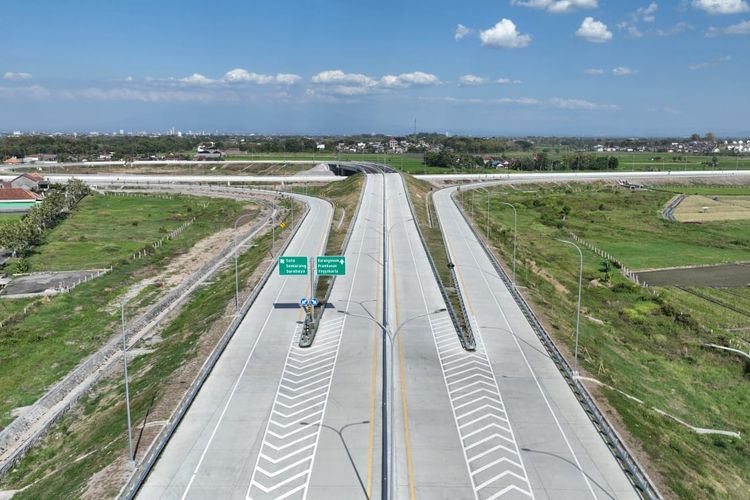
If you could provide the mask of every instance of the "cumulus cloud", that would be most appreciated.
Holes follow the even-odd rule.
[[[441,83],[436,75],[419,71],[408,73],[402,73],[398,75],[386,75],[378,79],[359,73],[346,73],[341,70],[327,70],[314,75],[311,80],[323,93],[342,96],[356,96],[384,90],[416,87],[435,86]]]
[[[706,36],[709,37],[739,35],[750,35],[750,21],[746,20],[730,26],[724,27],[710,27],[706,32]]]
[[[230,83],[250,83],[260,85],[278,84],[281,85],[292,85],[298,83],[301,79],[300,75],[281,73],[274,76],[255,73],[240,68],[236,68],[227,72],[222,79],[223,82]]]
[[[595,20],[593,17],[586,17],[579,28],[576,32],[576,36],[583,38],[590,42],[597,43],[602,43],[610,41],[613,37],[612,32],[608,30],[607,25],[600,21]]]
[[[214,83],[217,81],[212,79],[208,78],[203,75],[198,73],[195,73],[190,76],[178,79],[179,82],[191,85],[209,85]]]
[[[5,72],[3,78],[9,81],[18,81],[27,80],[32,78],[32,74],[25,72],[13,72],[9,71]]]
[[[512,5],[546,10],[553,13],[565,13],[580,9],[590,9],[598,7],[598,0],[511,0]]]
[[[561,109],[578,110],[613,110],[618,109],[618,106],[609,104],[598,104],[587,100],[579,99],[561,98],[555,97],[550,100],[550,104]]]
[[[528,46],[531,41],[531,36],[527,34],[520,34],[517,29],[516,25],[510,20],[504,18],[493,27],[486,30],[482,30],[479,34],[482,45],[491,47],[506,48],[520,48]]]
[[[613,68],[612,73],[615,76],[628,76],[632,75],[636,73],[635,71],[629,68],[621,66],[615,68]]]
[[[483,85],[488,83],[488,79],[483,77],[477,76],[472,74],[462,75],[459,80],[459,84],[463,86],[476,86]]]
[[[473,30],[461,24],[458,24],[454,31],[454,40],[458,41],[472,34]]]
[[[713,15],[742,13],[750,11],[750,7],[746,0],[692,0],[692,6]]]

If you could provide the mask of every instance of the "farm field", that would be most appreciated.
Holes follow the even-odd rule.
[[[736,220],[745,220],[750,219],[750,196],[733,195],[729,196],[719,195],[691,195],[684,198],[674,211],[674,216],[678,222],[706,222]]]
[[[750,448],[745,437],[750,430],[750,421],[746,417],[750,401],[750,366],[740,356],[705,347],[706,342],[741,348],[750,333],[750,290],[672,287],[645,289],[626,280],[612,264],[583,247],[584,261],[579,363],[585,376],[599,380],[608,386],[589,386],[611,410],[615,422],[667,495],[690,499],[717,498],[745,498],[750,485]],[[518,282],[560,347],[571,360],[574,343],[578,261],[576,250],[555,240],[569,239],[571,231],[607,252],[631,269],[703,264],[750,260],[750,221],[734,221],[694,225],[663,221],[658,211],[673,194],[663,192],[618,190],[611,186],[598,184],[587,186],[536,186],[536,192],[525,193],[505,188],[490,188],[490,233],[493,246],[508,268],[511,264],[513,211],[498,202],[507,201],[518,206]],[[467,211],[480,231],[485,232],[487,193],[462,190]],[[697,427],[741,432],[741,439],[718,435],[699,435],[652,409],[656,408]]]

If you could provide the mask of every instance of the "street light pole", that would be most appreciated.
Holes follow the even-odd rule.
[[[122,342],[123,352],[124,374],[125,395],[126,411],[127,414],[128,440],[129,451],[128,458],[131,463],[135,460],[132,441],[132,429],[130,405],[129,392],[129,386],[127,364],[127,347],[125,326],[124,311],[125,303],[121,302],[121,322]]]
[[[506,202],[499,202],[503,205],[509,206],[513,209],[514,215],[514,229],[513,234],[514,232],[513,245],[513,285],[516,286],[516,260],[517,238],[517,212],[516,208],[513,204]]]
[[[487,194],[487,204],[486,227],[486,237],[489,242],[490,236],[490,194],[489,190],[482,186],[481,186],[477,189],[480,189],[484,190]]]
[[[581,307],[582,272],[583,268],[583,256],[580,247],[576,244],[568,240],[558,239],[561,242],[572,246],[576,248],[580,257],[579,275],[578,292],[578,302],[576,320],[576,334],[575,339],[574,362],[574,375],[578,376],[578,361],[579,339],[580,313]]]

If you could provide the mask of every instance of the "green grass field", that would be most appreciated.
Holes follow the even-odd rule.
[[[123,259],[165,236],[171,231],[195,217],[199,225],[203,224],[203,235],[207,228],[203,220],[221,220],[239,205],[230,201],[212,200],[205,209],[202,205],[207,202],[200,199],[182,196],[167,198],[147,196],[109,196],[97,195],[87,197],[80,203],[75,215],[48,232],[42,245],[28,258],[32,271],[52,271],[107,267],[114,262]]]
[[[687,224],[675,224],[662,220],[658,215],[659,211],[673,195],[668,192],[632,191],[601,185],[594,188],[580,185],[570,185],[563,188],[551,188],[547,186],[525,187],[524,190],[537,190],[531,194],[525,194],[520,191],[508,191],[492,190],[492,209],[501,220],[507,220],[509,209],[502,210],[499,200],[518,204],[519,226],[519,238],[542,229],[556,231],[558,225],[567,232],[571,231],[611,254],[632,270],[741,261],[750,261],[750,225],[749,221],[713,222],[699,225]],[[473,203],[477,212],[486,213],[486,192],[468,190],[465,195],[467,204]],[[562,207],[568,207],[570,213],[563,222]]]
[[[123,456],[127,447],[127,436],[122,384],[119,375],[112,378],[102,380],[55,425],[39,444],[30,450],[0,484],[0,489],[16,489],[32,485],[14,497],[20,499],[59,498],[80,498],[92,476],[119,457]],[[216,321],[229,321],[224,315],[225,306],[234,298],[234,269],[227,269],[212,280],[211,284],[197,290],[188,303],[160,335],[163,340],[150,347],[152,351],[134,359],[129,365],[131,405],[134,428],[134,439],[138,439],[140,427],[146,418],[150,421],[168,418],[171,408],[160,406],[155,413],[154,408],[164,396],[171,392],[181,393],[187,387],[180,370],[198,355],[200,339]],[[270,232],[255,240],[255,244],[239,258],[240,278],[244,283],[254,271],[267,260],[271,242]],[[122,483],[113,479],[105,498],[115,498]],[[147,443],[141,443],[142,450]]]
[[[728,330],[738,325],[750,326],[750,320],[676,289],[662,289],[654,294],[625,280],[615,269],[607,270],[602,259],[584,248],[584,282],[579,362],[584,373],[644,401],[642,406],[610,389],[599,390],[617,413],[617,420],[647,454],[650,471],[656,472],[678,498],[746,498],[750,485],[750,446],[745,438],[750,431],[747,410],[750,406],[750,366],[737,356],[706,349],[704,343],[730,344],[739,341],[742,333]],[[572,230],[613,254],[631,268],[718,262],[725,260],[748,260],[750,223],[723,223],[688,226],[662,221],[656,213],[670,193],[617,191],[605,185],[528,188],[533,194],[492,188],[491,221],[492,241],[502,259],[509,265],[512,252],[512,211],[496,202],[501,200],[513,203],[519,208],[518,259],[518,278],[556,339],[570,354],[574,343],[578,256],[575,249],[556,241]],[[742,439],[713,435],[701,436],[651,410],[652,406],[670,413],[695,426],[741,432]],[[475,199],[464,196],[469,214],[474,210],[478,229],[485,230],[486,195],[480,192]]]
[[[113,271],[77,287],[69,293],[58,295],[37,306],[27,315],[5,325],[0,331],[0,428],[11,420],[10,411],[14,408],[31,404],[53,383],[58,380],[87,355],[108,339],[117,324],[115,309],[118,298],[125,289],[148,276],[153,276],[173,258],[191,248],[194,244],[217,230],[231,225],[235,217],[247,204],[224,200],[180,196],[169,199],[129,196],[106,196],[97,195],[85,198],[65,220],[47,235],[46,241],[30,259],[33,270],[105,267],[114,263]],[[195,216],[197,221],[175,239],[166,243],[154,253],[140,260],[125,260],[129,254],[164,234],[161,228],[172,229]],[[88,235],[86,242],[77,241],[75,234]],[[133,226],[132,221],[139,221],[138,226]]]

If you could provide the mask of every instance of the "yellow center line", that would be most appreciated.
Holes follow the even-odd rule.
[[[401,336],[398,339],[402,402],[404,414],[405,443],[407,454],[407,465],[410,499],[415,500],[415,493],[413,477],[413,470],[412,453],[410,443],[409,421],[406,383],[404,354]],[[398,289],[396,277],[396,265],[395,260],[392,260],[392,276],[391,280],[393,284],[395,308],[395,316],[397,328],[400,323],[400,313],[398,295]],[[390,243],[390,251],[391,255],[395,255],[393,248],[393,241],[391,238]]]
[[[368,460],[367,491],[367,497],[372,499],[373,459],[374,443],[376,396],[376,389],[378,350],[378,335],[379,327],[374,323],[373,330],[371,386],[369,437]],[[381,303],[380,299],[381,291],[380,268],[376,266],[375,270],[376,276],[376,294],[375,317],[377,318],[380,313],[380,309]],[[379,233],[377,247],[380,248],[382,240],[382,234]]]

